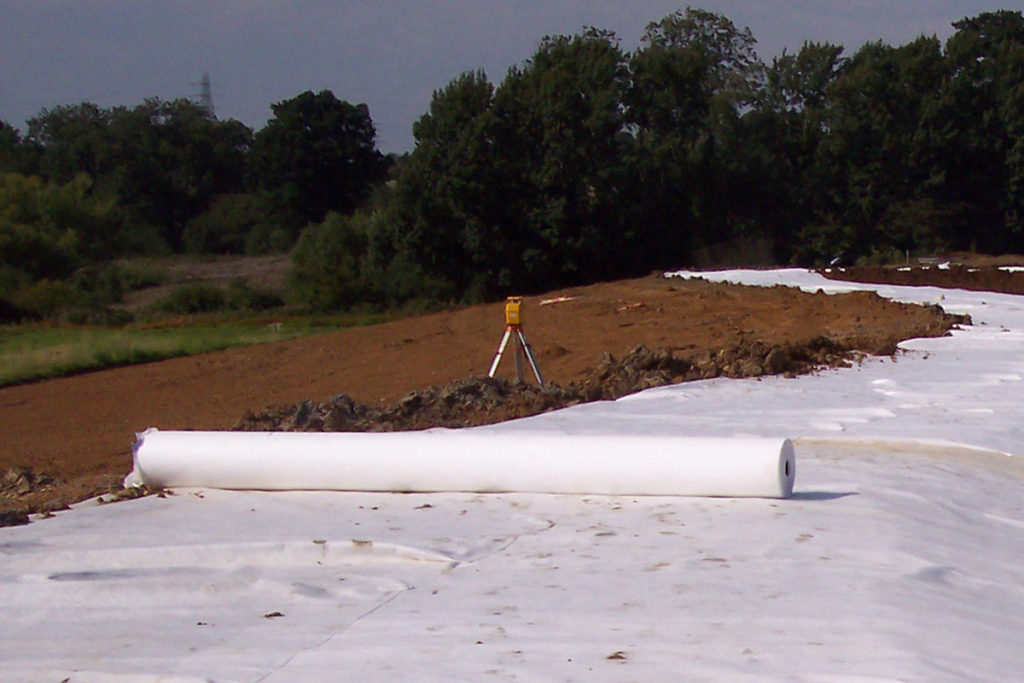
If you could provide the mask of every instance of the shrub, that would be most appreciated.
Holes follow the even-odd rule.
[[[80,262],[74,232],[69,230],[61,231],[52,227],[12,222],[0,215],[0,265],[6,269],[17,272],[22,280],[34,280],[46,278],[63,278],[68,276]]]
[[[331,212],[322,223],[308,225],[302,232],[292,253],[292,269],[289,275],[289,294],[292,299],[317,311],[324,311],[344,309],[365,300],[366,285],[361,268],[367,249],[367,217],[363,214],[344,216]]]
[[[122,290],[128,292],[157,286],[166,282],[169,276],[166,271],[158,267],[151,267],[143,265],[119,265],[118,270]]]
[[[261,235],[272,233],[274,229],[267,203],[262,197],[252,194],[228,194],[218,196],[208,210],[188,222],[183,233],[183,244],[186,250],[193,253],[210,253],[239,254],[249,251],[249,235],[255,232]],[[253,249],[262,248],[261,240],[255,239]]]
[[[906,259],[905,253],[892,246],[884,245],[872,249],[867,255],[859,257],[856,261],[856,265],[861,266],[877,266],[897,264],[903,263]]]
[[[370,270],[368,276],[368,285],[374,301],[386,307],[404,306],[414,310],[431,310],[439,304],[467,298],[464,293],[461,298],[452,283],[440,276],[429,273],[407,253],[403,252],[395,255],[383,268],[377,266]]]
[[[22,311],[36,317],[51,318],[76,306],[79,302],[79,292],[68,283],[57,280],[44,279],[31,284],[15,292],[12,303]]]
[[[97,309],[79,309],[69,312],[65,317],[68,322],[79,325],[85,325],[111,327],[119,327],[133,322],[135,318],[130,311],[106,307]]]
[[[169,294],[154,305],[153,309],[160,312],[183,315],[201,313],[208,313],[223,310],[226,306],[227,302],[224,292],[220,289],[214,286],[199,284],[187,284],[172,290]]]
[[[228,310],[252,313],[279,307],[284,303],[280,296],[272,292],[255,288],[246,283],[242,278],[234,278],[225,291],[217,286],[205,284],[188,284],[178,287],[152,306],[151,310],[161,313],[181,315],[209,313]]]
[[[245,239],[245,253],[252,256],[286,252],[294,246],[295,242],[294,235],[288,230],[278,227],[271,223],[259,223],[247,235]]]
[[[287,296],[291,302],[322,312],[356,308],[375,309],[414,305],[420,308],[427,308],[456,299],[458,294],[450,282],[441,277],[428,273],[408,250],[395,250],[390,215],[387,211],[375,211],[369,214],[358,212],[349,217],[331,213],[322,223],[306,226],[292,252],[292,268],[289,274]]]
[[[807,266],[820,266],[827,265],[830,260],[842,254],[854,254],[859,252],[857,246],[863,244],[857,237],[856,230],[852,227],[829,220],[824,223],[804,226],[800,231],[793,258],[795,264]]]
[[[116,264],[110,262],[90,264],[79,269],[70,277],[69,284],[82,294],[80,303],[97,307],[121,302],[124,290],[121,271]]]
[[[14,271],[0,269],[0,285],[11,292],[0,305],[0,320],[8,322],[24,319],[61,319],[78,324],[120,325],[131,321],[133,316],[123,311],[115,310],[109,307],[121,301],[123,289],[121,270],[113,263],[96,263],[77,269],[67,280],[43,279],[28,283]]]
[[[113,199],[93,192],[92,183],[87,175],[80,174],[67,184],[45,183],[38,178],[5,173],[0,175],[0,264],[18,270],[34,280],[66,278],[81,263],[108,257],[119,247],[122,234],[122,223],[119,209]]]
[[[241,278],[235,278],[230,283],[227,292],[227,306],[233,310],[244,312],[257,312],[279,307],[284,303],[280,296],[273,292],[252,287]]]
[[[13,323],[19,322],[31,316],[29,316],[12,302],[0,296],[0,324]]]

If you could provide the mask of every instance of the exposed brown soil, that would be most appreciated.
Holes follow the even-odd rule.
[[[305,401],[297,404],[270,406],[259,412],[247,412],[233,429],[249,431],[390,431],[423,429],[437,426],[457,428],[487,424],[536,414],[585,402],[614,399],[649,388],[718,377],[759,377],[770,374],[797,375],[822,367],[843,366],[862,352],[822,336],[803,343],[771,344],[743,339],[731,346],[678,357],[666,348],[654,352],[641,344],[619,359],[606,352],[597,367],[564,386],[550,381],[542,385],[497,377],[477,376],[456,380],[446,385],[411,391],[395,402],[381,407],[359,403],[343,393],[323,402]],[[896,349],[888,347],[876,349],[890,354]]]
[[[938,265],[920,265],[898,267],[886,266],[841,268],[823,271],[822,274],[832,279],[872,283],[919,286],[927,285],[948,288],[956,288],[974,291],[987,291],[1014,294],[1024,294],[1024,273],[1001,270],[997,267],[981,266],[974,263],[953,263],[945,263],[941,269]]]
[[[540,411],[582,400],[614,397],[649,386],[702,377],[804,372],[816,366],[847,362],[853,352],[891,354],[900,339],[944,334],[956,321],[938,308],[895,304],[868,292],[826,297],[784,287],[748,287],[653,277],[556,291],[524,300],[524,328],[549,387],[545,392],[471,379],[486,374],[505,328],[502,304],[489,304],[309,337],[0,389],[0,476],[17,468],[0,488],[0,512],[52,510],[114,488],[131,467],[130,447],[136,432],[152,426],[164,429],[230,429],[246,414],[267,428],[310,428],[309,418],[331,421],[329,427],[355,429],[361,411],[382,429],[477,424]],[[498,378],[515,376],[511,351],[499,367]],[[409,391],[438,387],[410,399]],[[300,410],[307,412],[300,426],[293,419]]]

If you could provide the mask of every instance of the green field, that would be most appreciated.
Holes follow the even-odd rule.
[[[266,317],[231,320],[198,317],[161,325],[131,325],[117,328],[32,324],[0,326],[0,387],[91,371],[310,335],[384,320],[388,316],[358,316],[275,318]]]

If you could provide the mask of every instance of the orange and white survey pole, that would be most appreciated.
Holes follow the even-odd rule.
[[[524,382],[523,356],[528,360],[539,385],[544,383],[540,371],[527,340],[522,327],[522,297],[514,296],[507,298],[505,306],[505,316],[506,328],[487,376],[493,377],[497,369],[509,339],[514,336],[516,348],[515,353],[516,371],[517,381]]]

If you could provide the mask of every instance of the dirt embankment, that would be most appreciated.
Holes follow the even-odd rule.
[[[937,259],[939,263],[918,263],[902,266],[864,266],[828,269],[821,271],[824,276],[836,280],[911,286],[931,286],[1012,294],[1024,294],[1024,272],[1020,264],[1024,264],[1024,257],[1003,257],[999,259],[974,258],[960,260],[956,258],[949,260]]]
[[[677,357],[669,350],[652,351],[641,344],[619,359],[606,352],[597,367],[564,386],[549,382],[544,385],[480,376],[457,380],[449,384],[413,391],[387,406],[362,405],[343,393],[323,402],[307,400],[294,405],[272,406],[257,412],[247,412],[232,429],[246,431],[398,431],[441,427],[456,428],[482,425],[533,415],[590,401],[611,400],[646,389],[700,379],[758,377],[771,374],[797,375],[825,367],[845,366],[863,352],[842,345],[827,337],[818,337],[805,343],[770,345],[760,341],[747,341],[715,351],[707,350],[690,357]]]
[[[131,469],[130,447],[135,433],[153,425],[162,429],[230,429],[247,416],[238,427],[318,429],[400,429],[481,424],[539,412],[582,401],[616,397],[651,386],[709,377],[741,377],[804,372],[820,366],[847,363],[859,353],[892,354],[901,339],[945,334],[958,321],[938,308],[897,304],[866,292],[832,296],[784,287],[749,287],[653,277],[562,290],[525,299],[523,327],[549,386],[515,386],[511,352],[500,365],[496,382],[484,378],[504,330],[503,304],[481,305],[328,334],[0,389],[0,473],[11,473],[0,485],[0,512],[56,509],[110,489]]]

